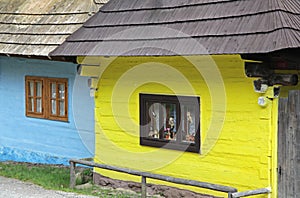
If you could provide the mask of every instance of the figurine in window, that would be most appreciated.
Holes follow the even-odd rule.
[[[155,109],[155,105],[152,105],[151,108],[154,109],[150,112],[151,116],[150,130],[148,136],[153,138],[157,138],[155,139],[159,138],[159,134],[157,128],[159,127],[158,125],[159,121],[158,123],[159,116],[156,115],[158,114],[154,111],[157,111],[157,109]]]
[[[154,138],[158,138],[158,131],[157,130],[153,130],[151,126],[150,128],[150,131],[148,135],[150,137]]]
[[[187,131],[186,140],[189,141],[194,141],[195,131],[195,126],[193,121],[193,117],[190,111],[188,111],[187,114]]]
[[[155,130],[154,131],[153,137],[155,138],[159,138],[158,132],[159,131]]]
[[[176,132],[175,127],[175,120],[173,116],[170,116],[168,123],[170,128],[170,137],[171,139],[175,139]]]
[[[174,130],[175,124],[174,117],[172,116],[171,115],[168,122],[170,129],[170,131],[173,131]]]
[[[150,128],[148,136],[150,137],[154,137],[154,133],[153,128],[151,125]]]
[[[187,118],[188,124],[192,124],[193,122],[192,115],[191,117],[191,112],[188,111],[187,114]]]
[[[171,137],[171,135],[170,128],[166,128],[164,132],[164,138],[166,139],[170,139]]]
[[[186,141],[188,141],[195,142],[195,138],[194,134],[190,135],[187,135],[186,137]]]

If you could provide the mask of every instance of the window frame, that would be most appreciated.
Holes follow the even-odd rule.
[[[25,76],[25,110],[26,117],[39,118],[51,120],[62,121],[68,122],[68,80],[67,78],[52,78],[48,77],[30,76]],[[55,97],[56,103],[56,112],[59,112],[60,109],[58,101],[63,100],[64,102],[64,115],[53,115],[51,112],[51,107],[52,109],[51,102],[52,99],[51,94],[51,83],[62,84],[64,85],[64,93],[63,91],[64,98],[62,99],[58,98],[60,97],[58,89],[59,89],[57,85],[56,88],[56,99]],[[42,84],[42,89],[41,87],[42,92],[41,97],[42,100],[41,105],[42,111],[37,113],[36,108],[36,86],[35,82],[41,82]],[[30,91],[30,87],[29,83],[34,81],[34,92],[33,97],[29,95]],[[34,110],[30,112],[30,98],[34,98]]]
[[[44,113],[43,108],[45,99],[44,94],[43,86],[44,82],[44,79],[40,77],[38,77],[26,76],[25,81],[26,99],[26,116],[40,118],[44,118]],[[38,112],[36,112],[36,85],[35,83],[37,82],[41,82],[42,84],[42,92],[41,96],[42,102],[41,107],[42,109],[40,113]],[[30,87],[29,86],[29,82],[34,82],[34,91],[33,96],[30,96],[29,94],[30,90],[29,92]],[[31,98],[33,98],[34,102],[34,107],[33,111],[29,111],[31,102],[30,104],[29,100]]]
[[[54,120],[67,121],[68,121],[68,80],[64,78],[48,78],[46,84],[47,82],[47,86],[48,91],[47,91],[49,95],[46,98],[46,103],[48,103],[47,108],[48,108],[48,112],[46,112],[48,115],[48,119]],[[51,113],[51,99],[52,101],[51,92],[51,83],[52,83],[55,82],[56,84],[56,85],[60,84],[64,84],[65,89],[64,90],[64,114],[63,116],[59,115],[55,115]],[[59,101],[62,100],[58,97],[56,96],[59,96],[59,90],[58,86],[56,86],[56,95],[55,99],[56,103],[56,112],[60,112]]]
[[[184,96],[172,95],[150,94],[140,93],[139,96],[140,108],[139,106],[140,120],[140,145],[147,146],[176,150],[192,152],[199,153],[200,151],[200,146],[201,142],[200,135],[200,97],[196,96]],[[169,140],[161,138],[153,138],[148,136],[149,130],[147,127],[150,121],[149,114],[149,110],[146,103],[175,104],[176,108],[176,121],[176,128],[177,132],[176,136],[176,140]],[[194,135],[195,141],[193,142],[189,142],[182,139],[183,132],[181,124],[185,122],[181,119],[182,115],[181,108],[185,105],[195,105],[195,137]],[[159,136],[161,136],[162,130],[161,128],[159,131]]]

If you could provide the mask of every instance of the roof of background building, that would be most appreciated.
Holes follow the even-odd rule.
[[[87,55],[94,56],[98,55],[107,56],[136,56],[177,55],[220,54],[265,53],[283,49],[300,47],[300,0],[294,0],[176,0],[112,0],[100,9],[101,10],[89,20],[77,31],[73,34],[59,47],[50,55],[57,56],[80,56]]]
[[[29,0],[0,0],[0,54],[15,55],[42,56],[48,56],[48,54],[58,46],[63,43],[64,40],[76,30],[102,6],[108,0]]]

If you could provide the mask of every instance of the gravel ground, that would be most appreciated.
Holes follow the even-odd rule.
[[[0,198],[97,198],[94,196],[80,195],[75,193],[71,193],[59,191],[48,190],[44,189],[41,187],[31,183],[27,182],[23,182],[19,180],[8,178],[7,178],[0,176]]]

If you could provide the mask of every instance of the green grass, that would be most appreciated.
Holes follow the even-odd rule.
[[[41,186],[46,189],[58,190],[70,192],[74,192],[84,194],[97,196],[105,198],[113,197],[122,198],[130,198],[134,195],[126,193],[109,189],[100,188],[99,186],[92,185],[92,187],[85,189],[80,190],[74,189],[70,189],[69,186],[70,173],[68,167],[62,166],[45,165],[37,164],[24,163],[4,162],[0,163],[0,175],[6,177],[18,179],[24,181],[28,181]],[[83,173],[89,174],[90,172],[87,168]]]
[[[33,183],[44,187],[48,189],[51,189],[60,190],[64,188],[67,188],[69,184],[69,179],[70,177],[68,168],[62,168],[53,166],[39,165],[36,166],[29,164],[7,163],[0,163],[1,170],[0,171],[0,175],[7,177],[15,178],[24,181],[29,181]]]

